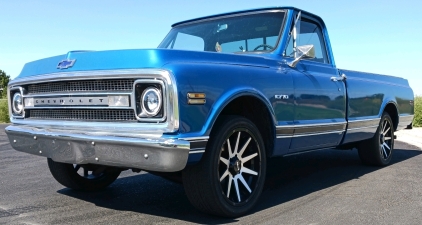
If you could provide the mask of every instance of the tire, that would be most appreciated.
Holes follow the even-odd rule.
[[[266,170],[266,158],[265,149],[262,138],[256,126],[249,120],[245,118],[237,116],[223,118],[211,134],[206,150],[200,162],[184,170],[182,178],[186,194],[191,203],[199,210],[209,214],[227,217],[237,217],[242,215],[251,210],[258,200],[264,186]]]
[[[362,142],[358,146],[358,152],[359,156],[363,163],[367,165],[380,166],[385,166],[389,164],[393,155],[394,149],[394,128],[392,120],[388,113],[384,112],[376,132],[373,138],[367,140]]]
[[[48,165],[51,173],[56,180],[62,185],[75,190],[84,191],[97,191],[105,188],[115,181],[122,171],[118,170],[120,169],[103,166],[95,165],[86,165],[70,164],[58,162],[53,161],[51,158],[48,158]]]

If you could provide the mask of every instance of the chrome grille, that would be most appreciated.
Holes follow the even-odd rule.
[[[77,92],[100,91],[132,91],[133,87],[134,80],[84,80],[80,81],[55,82],[28,85],[28,94],[46,93],[63,92]]]
[[[33,119],[39,119],[62,120],[69,120],[92,121],[136,121],[135,114],[133,110],[120,110],[105,109],[107,110],[100,109],[96,110],[86,109],[74,109],[60,110],[46,109],[48,110],[41,109],[33,110],[29,110],[29,114],[28,118]]]

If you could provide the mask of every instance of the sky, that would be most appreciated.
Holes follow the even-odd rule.
[[[303,0],[241,0],[154,0],[121,0],[117,1],[105,0],[73,0],[68,2],[47,0],[38,1],[32,0],[0,0],[0,68],[13,78],[17,76],[26,62],[66,53],[72,50],[101,50],[155,48],[169,31],[173,23],[202,16],[247,9],[275,6],[293,6],[316,14],[323,18],[327,26],[337,68],[398,76],[408,79],[416,95],[422,95],[422,74],[420,69],[422,53],[422,0],[412,0],[393,1],[389,0],[356,0],[352,1],[322,0],[315,1]]]

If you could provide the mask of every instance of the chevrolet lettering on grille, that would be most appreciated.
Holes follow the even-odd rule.
[[[49,105],[47,106],[62,105],[76,105],[81,106],[104,105],[108,106],[108,98],[106,97],[62,97],[58,98],[35,98],[34,101],[34,106],[44,106]]]

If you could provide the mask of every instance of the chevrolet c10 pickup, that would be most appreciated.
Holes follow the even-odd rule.
[[[394,154],[394,131],[411,126],[414,114],[414,94],[405,78],[358,72],[336,68],[327,30],[323,20],[314,14],[293,7],[271,7],[215,15],[175,23],[157,49],[97,51],[71,51],[66,54],[27,63],[18,77],[8,84],[8,94],[11,125],[5,129],[11,145],[15,150],[46,157],[51,174],[59,183],[74,190],[95,191],[106,187],[116,180],[121,171],[130,169],[135,172],[145,171],[172,180],[182,182],[189,200],[195,207],[204,212],[225,217],[235,217],[245,214],[257,203],[265,181],[267,160],[271,157],[286,156],[326,149],[355,149],[364,165],[387,166]]]

